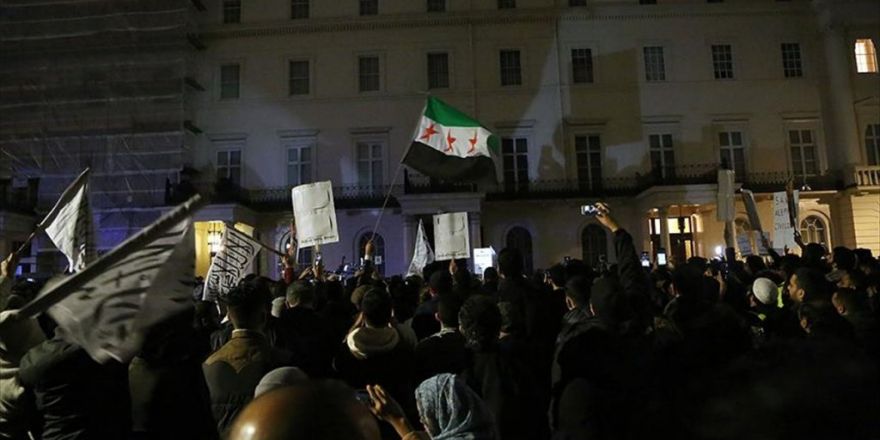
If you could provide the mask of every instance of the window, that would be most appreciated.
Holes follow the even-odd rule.
[[[802,77],[803,75],[800,47],[798,43],[783,43],[781,46],[783,63],[784,77],[789,78]]]
[[[498,9],[515,9],[516,7],[516,1],[514,0],[498,0]]]
[[[674,177],[675,173],[675,166],[673,142],[673,138],[671,134],[653,134],[649,136],[649,145],[652,174],[659,179],[669,179]]]
[[[384,143],[377,140],[372,141],[366,140],[356,141],[356,157],[357,165],[358,185],[363,187],[374,188],[382,186],[384,181],[383,170],[383,157]]]
[[[799,129],[797,130],[789,130],[789,138],[793,172],[794,176],[803,178],[810,176],[814,176],[818,174],[818,164],[817,149],[813,130],[807,129]]]
[[[291,0],[291,19],[304,19],[309,18],[309,0]]]
[[[571,52],[572,74],[572,79],[573,83],[591,83],[594,81],[593,72],[592,50],[588,48],[583,48],[581,49],[572,49]]]
[[[308,95],[310,92],[310,70],[309,61],[304,60],[289,61],[289,96],[300,95]]]
[[[359,14],[362,16],[378,15],[378,0],[359,0]]]
[[[446,0],[427,0],[427,12],[446,12]]]
[[[229,24],[240,23],[241,9],[241,0],[223,0],[222,20],[224,24]]]
[[[301,185],[312,182],[313,178],[312,174],[313,154],[313,146],[311,142],[305,142],[292,140],[286,143],[287,155],[287,184],[291,186]]]
[[[505,189],[509,191],[528,191],[528,154],[527,139],[521,137],[515,138],[507,137],[502,139],[502,152],[504,181]]]
[[[827,247],[827,241],[826,226],[823,220],[817,216],[808,216],[801,222],[800,229],[801,237],[805,243],[817,243]]]
[[[569,0],[569,6],[574,7],[582,6],[586,6],[587,4],[586,0]]]
[[[880,165],[880,124],[869,124],[866,129],[865,136],[865,144],[867,151],[868,165]]]
[[[217,151],[217,165],[216,167],[218,179],[226,179],[232,183],[239,185],[241,184],[242,165],[241,160],[241,151],[240,149]]]
[[[384,238],[380,235],[378,233],[374,235],[369,232],[362,234],[357,243],[358,248],[356,254],[360,258],[364,257],[367,242],[372,238],[374,247],[373,258],[373,262],[377,272],[381,275],[385,275],[385,255]]]
[[[523,258],[523,266],[525,274],[529,274],[533,271],[532,238],[530,232],[525,228],[516,226],[510,229],[506,235],[505,244],[507,248],[513,248],[519,250]]]
[[[221,66],[220,74],[220,99],[238,99],[240,92],[240,64],[228,64]]]
[[[449,59],[447,53],[428,53],[427,58],[428,88],[431,89],[449,88]]]
[[[583,229],[581,236],[582,253],[583,261],[591,267],[597,267],[602,257],[607,258],[608,251],[606,234],[603,228],[595,224],[590,224]]]
[[[380,65],[378,56],[361,56],[358,60],[359,75],[358,79],[359,89],[360,92],[376,91],[380,91]]]
[[[575,147],[578,185],[580,190],[597,190],[601,188],[602,180],[601,144],[599,135],[580,135],[575,137]]]
[[[520,57],[520,50],[501,50],[499,55],[500,67],[500,77],[502,86],[508,86],[521,85],[522,83]]]
[[[722,167],[729,169],[734,170],[737,179],[744,177],[746,173],[744,150],[743,135],[741,131],[722,131],[718,133],[719,139],[720,160]]]
[[[870,39],[858,39],[855,43],[855,55],[857,71],[859,73],[878,73],[877,59],[874,42]]]
[[[665,71],[664,48],[659,46],[643,47],[646,81],[666,81]]]
[[[730,45],[712,45],[711,48],[714,73],[715,79],[734,79],[732,49]]]

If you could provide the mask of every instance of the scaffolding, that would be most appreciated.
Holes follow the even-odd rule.
[[[180,169],[192,160],[188,129],[191,112],[187,104],[187,95],[200,87],[187,75],[193,54],[194,16],[201,3],[184,0],[3,0],[0,4],[0,189],[14,187],[16,182],[33,182],[38,179],[35,212],[46,212],[66,186],[84,167],[91,167],[91,202],[97,215],[95,228],[116,231],[99,235],[99,248],[109,248],[159,215],[158,207],[165,205],[167,184],[178,182]]]

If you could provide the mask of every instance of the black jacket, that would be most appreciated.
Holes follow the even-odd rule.
[[[30,350],[21,361],[19,375],[21,383],[35,392],[37,410],[42,417],[42,440],[116,440],[128,438],[131,428],[131,410],[128,383],[128,370],[125,365],[112,361],[105,364],[97,364],[81,347],[65,341],[57,335]]]
[[[416,369],[416,379],[414,383],[418,384],[422,381],[435,375],[442,373],[460,374],[468,364],[469,353],[467,348],[465,339],[457,329],[447,329],[422,340],[416,347],[415,351]]]

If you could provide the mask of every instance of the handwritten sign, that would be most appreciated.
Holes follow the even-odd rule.
[[[300,248],[329,243],[339,242],[339,236],[331,181],[324,181],[294,187],[291,192],[292,202],[297,231],[298,244]]]
[[[470,250],[468,221],[466,212],[459,213],[451,213],[436,215],[433,217],[434,225],[434,234],[436,249],[435,256],[437,261],[464,258],[470,258]]]
[[[794,229],[791,224],[789,209],[789,201],[785,191],[773,193],[774,225],[774,234],[773,245],[774,249],[783,250],[784,248],[793,249],[798,246],[794,239]],[[794,203],[798,204],[799,194],[796,190],[794,193]]]
[[[740,252],[741,256],[747,256],[752,254],[753,252],[750,239],[751,231],[745,231],[742,233],[736,235],[736,242]]]
[[[484,248],[473,248],[473,257],[475,273],[479,276],[481,276],[487,268],[495,266],[497,257],[494,248],[490,247]]]

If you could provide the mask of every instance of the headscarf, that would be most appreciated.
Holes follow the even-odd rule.
[[[433,440],[495,440],[497,436],[494,418],[481,398],[464,383],[454,375],[446,373],[437,375],[426,380],[420,384],[415,393],[420,415]]]

